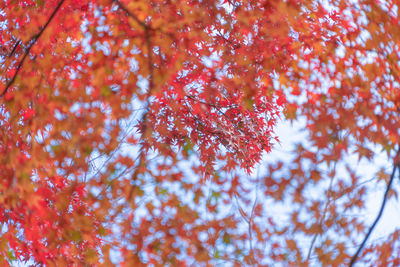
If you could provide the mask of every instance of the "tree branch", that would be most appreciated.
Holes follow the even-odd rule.
[[[363,241],[359,246],[356,252],[353,256],[350,262],[349,267],[352,267],[355,263],[356,262],[358,257],[369,237],[373,231],[380,219],[383,213],[386,204],[387,198],[391,188],[397,168],[399,168],[399,163],[400,147],[399,147],[395,157],[394,160],[394,164],[392,172],[388,183],[386,187],[386,190],[384,194],[382,203],[378,214],[374,222],[369,229]]]
[[[19,39],[15,44],[12,50],[8,56],[9,58],[12,57],[16,50],[19,45],[20,45],[21,41]]]
[[[140,121],[143,123],[141,141],[141,146],[139,154],[139,162],[132,176],[133,179],[136,180],[141,168],[145,163],[146,159],[146,152],[144,151],[145,147],[145,142],[143,137],[145,136],[148,129],[147,118],[148,114],[150,110],[150,98],[152,94],[154,87],[154,74],[153,53],[153,49],[151,39],[151,34],[152,28],[144,22],[142,21],[123,4],[118,0],[114,0],[118,7],[122,10],[129,16],[131,17],[144,29],[145,33],[146,43],[148,55],[149,84],[149,87],[145,98],[146,100],[146,105],[145,110]],[[129,192],[127,200],[129,201],[132,199],[135,186],[132,186]]]
[[[0,98],[4,96],[15,81],[17,76],[23,65],[32,48],[43,33],[55,16],[57,12],[58,12],[65,0],[61,0],[57,5],[56,7],[47,21],[42,27],[38,33],[33,36],[29,42],[30,43],[23,56],[17,67],[16,71],[13,76],[12,78],[7,84],[5,88],[1,94],[0,93]],[[10,55],[15,52],[16,49],[19,44],[19,42],[18,41]]]
[[[328,213],[328,209],[331,203],[332,199],[332,192],[333,182],[335,177],[331,177],[331,178],[327,192],[328,196],[328,198],[325,204],[325,206],[321,217],[318,223],[321,228],[323,227],[323,224],[325,220],[326,214]],[[306,262],[309,262],[310,258],[311,260],[311,255],[313,251],[315,243],[319,235],[318,233],[315,233],[312,239],[310,246],[308,250]],[[337,163],[335,161],[334,165],[333,170],[336,171],[336,167]]]
[[[148,53],[148,66],[150,75],[149,80],[149,86],[148,91],[146,95],[146,109],[143,114],[141,121],[143,123],[141,141],[141,145],[139,157],[139,162],[137,167],[132,177],[132,178],[136,180],[141,168],[145,163],[146,159],[146,153],[144,150],[145,142],[143,137],[145,136],[148,129],[147,118],[148,114],[150,110],[150,98],[154,87],[153,80],[154,74],[154,70],[152,52],[152,46],[151,39],[148,26],[145,28],[146,36],[146,42]],[[132,186],[129,192],[128,198],[129,202],[132,198],[134,189],[134,186]]]
[[[134,13],[130,12],[128,8],[118,0],[114,0],[114,1],[117,5],[117,6],[131,17],[141,26],[145,29],[149,28],[149,26],[138,18]]]

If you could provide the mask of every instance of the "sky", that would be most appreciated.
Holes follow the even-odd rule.
[[[366,204],[366,208],[364,212],[360,214],[354,214],[357,216],[361,216],[368,225],[371,225],[377,216],[381,205],[386,187],[386,183],[382,182],[378,183],[373,179],[376,172],[382,167],[386,168],[389,174],[393,167],[392,163],[387,157],[385,153],[375,150],[376,155],[372,162],[368,162],[364,159],[359,162],[354,154],[348,157],[347,163],[351,165],[357,165],[357,174],[362,177],[361,181],[366,181],[369,186],[369,196]],[[280,121],[277,126],[276,133],[281,142],[275,146],[271,153],[265,156],[267,161],[281,160],[285,161],[291,155],[290,151],[294,144],[306,140],[306,134],[300,131],[304,123],[298,122],[293,124],[287,121]],[[386,204],[384,212],[380,220],[368,240],[367,244],[381,241],[394,231],[400,227],[400,203],[398,199],[392,198]],[[400,172],[397,172],[392,188],[400,188]],[[281,208],[276,212],[281,213],[282,219],[285,219],[284,213]],[[309,240],[304,240],[304,246],[308,248]],[[263,169],[263,164],[259,166]]]
[[[280,144],[276,145],[272,152],[265,156],[265,161],[285,160],[291,156],[290,151],[295,143],[306,140],[306,135],[300,132],[301,126],[302,128],[301,122],[293,125],[286,121],[280,121],[276,129],[276,134],[280,140]],[[383,216],[369,239],[368,244],[383,239],[395,229],[400,228],[400,204],[398,200],[393,198],[387,204]],[[372,163],[365,160],[358,162],[356,157],[352,156],[348,157],[348,163],[358,166],[358,174],[366,181],[371,180],[379,167],[386,167],[389,171],[392,167],[392,164],[385,154],[378,151],[376,151],[377,155]],[[374,221],[378,213],[382,200],[386,185],[382,182],[377,184],[373,180],[369,182],[370,186],[370,196],[367,203],[367,208],[365,212],[356,216],[362,216],[370,225]],[[253,176],[263,172],[265,166],[262,164],[255,169]],[[285,220],[285,212],[279,207],[277,207],[277,214],[282,217],[282,220]],[[393,187],[395,188],[400,186],[400,179],[396,178]],[[309,240],[304,240],[305,247],[309,244]],[[26,266],[28,265],[18,264],[15,266]],[[291,207],[287,207],[289,211]]]

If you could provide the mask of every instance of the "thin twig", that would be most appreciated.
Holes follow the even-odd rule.
[[[130,11],[127,7],[118,0],[114,0],[114,1],[118,6],[120,8],[131,17],[141,26],[146,29],[150,27],[149,26],[138,18],[135,14]]]
[[[352,267],[355,263],[356,262],[359,255],[372,232],[379,221],[383,213],[386,204],[387,198],[393,182],[396,171],[396,167],[397,169],[399,167],[399,163],[400,147],[399,148],[394,159],[394,164],[392,172],[384,194],[382,203],[378,214],[374,222],[369,229],[363,241],[359,246],[356,252],[353,256],[350,262],[349,267]]]
[[[141,168],[145,163],[146,159],[145,144],[144,138],[148,129],[147,119],[150,109],[150,99],[154,86],[154,74],[153,53],[153,49],[151,39],[151,33],[152,29],[149,25],[142,21],[123,4],[117,0],[113,0],[118,6],[122,10],[129,16],[131,17],[144,29],[145,33],[146,43],[148,55],[149,82],[149,87],[146,96],[146,109],[144,112],[140,121],[143,123],[142,130],[141,142],[141,146],[139,154],[139,162],[132,176],[135,181],[139,173]],[[135,186],[132,186],[129,192],[127,200],[129,201],[132,199]]]
[[[55,16],[58,11],[61,7],[65,0],[61,0],[56,7],[47,21],[37,34],[34,35],[29,42],[30,44],[26,50],[22,58],[17,67],[16,71],[13,76],[12,78],[7,84],[5,88],[1,94],[0,93],[0,98],[4,96],[15,81],[17,76],[23,65],[25,60],[29,54],[31,49],[43,33],[50,23]],[[13,52],[17,47],[17,45],[13,48]]]
[[[253,244],[253,230],[252,228],[254,224],[253,222],[254,218],[255,210],[258,203],[258,193],[261,179],[259,179],[259,175],[258,173],[257,177],[258,180],[256,186],[255,199],[251,210],[251,214],[249,220],[248,226],[249,238],[249,245],[250,249],[251,261],[253,263],[255,262]]]
[[[13,55],[16,51],[17,47],[20,45],[21,41],[19,39],[15,44],[12,50],[8,56],[9,58],[13,56]]]
[[[186,95],[186,97],[192,100],[202,104],[207,105],[216,109],[218,113],[219,113],[227,119],[239,133],[247,135],[246,134],[246,133],[238,127],[236,122],[235,122],[230,118],[226,115],[227,114],[220,109],[225,108],[238,108],[234,105],[229,106],[223,107],[225,106],[220,106],[216,104],[209,103],[205,101],[200,100],[195,97],[191,95]]]
[[[320,234],[319,233],[315,233],[313,237],[308,250],[306,262],[308,262],[310,259],[313,251],[314,245],[317,240],[317,239]],[[328,199],[325,205],[323,213],[319,222],[319,226],[322,227],[322,224],[325,218],[327,211],[328,208],[330,203],[330,199]]]
[[[142,166],[145,164],[146,158],[145,143],[144,138],[148,130],[147,117],[149,113],[150,109],[150,98],[154,87],[153,82],[153,71],[152,50],[152,46],[149,31],[146,27],[146,43],[148,47],[148,62],[150,75],[149,80],[149,86],[148,91],[146,95],[146,109],[142,116],[141,121],[143,124],[142,130],[142,134],[141,138],[142,140],[139,157],[139,162],[137,167],[132,177],[135,181]],[[135,187],[133,185],[129,191],[128,198],[129,202],[132,199],[133,193]]]
[[[328,189],[328,198],[326,203],[321,217],[318,223],[321,228],[322,228],[323,223],[325,220],[325,218],[332,200],[332,192],[333,182],[335,177],[331,177],[331,178]],[[317,239],[320,234],[319,233],[315,233],[312,239],[307,255],[307,262],[310,260],[312,252],[313,252],[314,245]],[[336,161],[334,164],[333,171],[337,170],[336,169]]]

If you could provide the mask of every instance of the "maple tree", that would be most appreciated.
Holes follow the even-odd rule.
[[[365,243],[378,221],[387,200],[398,195],[392,185],[398,169],[400,91],[399,86],[399,35],[398,4],[394,1],[282,1],[254,0],[222,1],[200,0],[153,0],[149,1],[105,0],[91,1],[69,0],[8,0],[0,2],[0,109],[0,171],[2,179],[0,185],[0,260],[4,266],[20,261],[48,266],[119,265],[126,266],[216,264],[261,266],[281,262],[290,265],[312,264],[316,261],[326,266],[366,262],[377,266],[399,265],[399,230],[394,231],[384,242]],[[278,141],[273,129],[280,119],[304,122],[307,138],[296,146],[291,157],[272,163],[265,163],[267,174],[255,178],[249,175]],[[365,209],[370,185],[375,182],[387,184],[380,212],[372,227],[360,216],[349,216]],[[349,160],[350,155],[372,162],[381,155],[378,150],[385,151],[391,164],[379,170],[369,184]],[[285,221],[269,210],[273,206],[288,207]]]

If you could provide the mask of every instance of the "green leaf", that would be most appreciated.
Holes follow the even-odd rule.
[[[183,149],[185,156],[189,156],[192,152],[193,151],[193,147],[190,141],[191,140],[187,138],[185,143],[183,147]]]
[[[71,239],[74,241],[81,241],[82,239],[82,237],[80,231],[73,231],[71,234]]]
[[[223,242],[226,244],[230,244],[231,242],[231,238],[229,234],[225,232],[223,236]]]
[[[38,7],[42,7],[43,5],[43,1],[41,0],[37,0],[35,1],[36,3],[37,8]]]
[[[107,97],[111,94],[111,89],[110,87],[105,85],[105,86],[102,87],[100,93],[102,96]]]
[[[99,235],[102,236],[106,236],[106,232],[107,233],[105,228],[103,227],[99,227],[98,232]]]
[[[92,153],[93,149],[91,146],[85,146],[84,148],[84,152],[86,155],[90,155]]]
[[[161,195],[163,195],[161,196],[167,195],[168,191],[164,188],[162,188],[159,193]]]
[[[212,191],[211,197],[217,200],[221,195],[221,193],[216,191]]]
[[[218,258],[216,259],[220,258],[219,252],[220,251],[216,250],[214,256],[214,258]]]
[[[13,252],[14,251],[9,251],[7,252],[8,256],[8,259],[12,261],[15,260],[16,260],[16,258]]]

